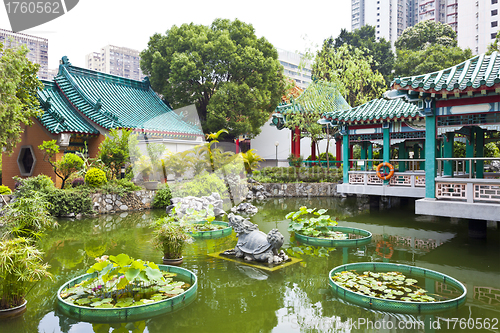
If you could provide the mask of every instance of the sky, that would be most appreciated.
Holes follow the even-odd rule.
[[[83,67],[86,54],[99,51],[104,46],[108,44],[140,50],[146,49],[150,36],[156,33],[164,33],[174,25],[178,26],[187,23],[210,25],[215,18],[237,19],[253,25],[257,37],[266,37],[275,47],[294,52],[303,52],[316,49],[321,46],[323,40],[331,36],[337,37],[342,28],[350,30],[350,12],[351,0],[305,0],[301,1],[291,0],[255,0],[251,1],[223,0],[202,1],[196,0],[177,1],[154,0],[133,1],[129,0],[80,0],[76,6],[65,14],[49,22],[21,32],[27,34],[49,39],[49,69],[57,68],[60,59],[66,54],[73,65]],[[0,28],[11,30],[5,6],[0,6]]]

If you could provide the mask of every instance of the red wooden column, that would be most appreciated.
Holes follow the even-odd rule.
[[[341,138],[337,138],[336,140],[335,138],[336,144],[336,161],[342,161],[342,156],[341,158],[342,152],[342,140]],[[339,167],[340,165],[340,163],[336,163],[336,166]]]
[[[297,156],[295,154],[295,147],[294,134],[294,130],[291,130],[291,153],[293,156]]]
[[[311,157],[312,161],[315,161],[316,159],[316,146],[315,142],[312,141],[311,144]],[[312,165],[315,165],[315,163],[312,163]]]
[[[298,157],[300,156],[300,141],[301,135],[299,127],[297,126],[295,129],[295,135],[292,137],[294,137],[295,145],[295,156]]]
[[[240,151],[240,142],[238,138],[237,137],[235,142],[236,146],[236,153],[237,155]]]
[[[353,149],[354,145],[349,145],[349,159],[353,160],[351,159],[353,159]],[[349,163],[350,168],[354,167],[353,166],[353,162],[351,160]]]

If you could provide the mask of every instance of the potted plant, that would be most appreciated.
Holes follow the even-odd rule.
[[[31,288],[33,282],[38,281],[46,277],[51,278],[51,274],[48,271],[49,266],[43,263],[42,257],[42,253],[32,245],[32,240],[22,237],[10,239],[3,239],[0,243],[0,319],[12,317],[23,313],[26,309],[26,302],[25,298]]]
[[[290,154],[288,158],[287,159],[289,163],[289,166],[297,167],[297,168],[301,167],[303,161],[303,157],[301,156],[295,156],[294,154]]]
[[[156,227],[153,235],[153,242],[156,248],[163,251],[163,263],[171,265],[180,265],[183,260],[182,252],[186,243],[191,240],[191,238],[185,227],[180,224],[175,222],[175,218],[173,216],[169,216],[156,221]]]

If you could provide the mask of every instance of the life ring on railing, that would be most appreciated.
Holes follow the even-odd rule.
[[[376,169],[376,173],[379,178],[383,180],[389,180],[394,174],[394,168],[391,164],[387,162],[383,162],[378,165]],[[389,173],[381,173],[381,169],[382,167],[386,167],[389,168]]]
[[[377,246],[375,251],[377,254],[378,255],[384,258],[389,259],[391,258],[394,252],[394,250],[392,244],[388,242],[384,241],[381,241],[377,243]],[[383,249],[388,248],[390,253],[386,254],[382,252],[381,248]]]

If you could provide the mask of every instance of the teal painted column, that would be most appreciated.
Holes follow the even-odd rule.
[[[474,156],[474,136],[475,132],[473,127],[470,128],[471,132],[469,137],[468,135],[465,146],[466,152],[466,157],[471,158],[475,157]],[[466,161],[466,172],[471,172],[470,169],[470,162],[468,161]],[[474,165],[473,163],[472,172],[474,171]]]
[[[368,159],[373,159],[373,144],[370,142],[368,142]],[[367,170],[372,170],[373,168],[373,162],[369,161],[367,166]]]
[[[343,180],[344,184],[348,184],[349,182],[349,175],[348,175],[350,164],[349,165],[350,148],[349,141],[348,128],[346,128],[346,134],[343,134],[343,152],[342,156],[343,160]]]
[[[407,159],[407,155],[405,142],[400,142],[399,145],[398,155],[399,159]],[[403,172],[406,171],[406,162],[401,161],[400,163],[399,161],[399,172]]]
[[[360,159],[363,160],[367,158],[367,146],[366,142],[361,142],[361,148],[360,155]],[[366,164],[360,167],[361,171],[366,171]]]
[[[485,131],[481,128],[477,128],[476,131],[476,157],[484,157],[484,135]],[[476,166],[476,178],[484,178],[484,161],[477,161]]]
[[[426,187],[425,198],[435,198],[435,188],[436,166],[436,155],[437,151],[436,146],[436,124],[434,116],[425,116],[426,126],[426,130],[425,137],[426,135],[425,148],[425,158],[426,162],[425,175]]]
[[[452,158],[453,156],[454,133],[445,133],[444,139],[443,142],[443,157],[446,158]],[[452,176],[453,178],[453,168],[454,164],[453,161],[444,161],[443,166],[443,172],[444,176]]]
[[[383,128],[383,162],[388,163],[390,163],[390,129],[388,126],[387,128]],[[384,184],[389,184],[389,180],[384,180]]]

